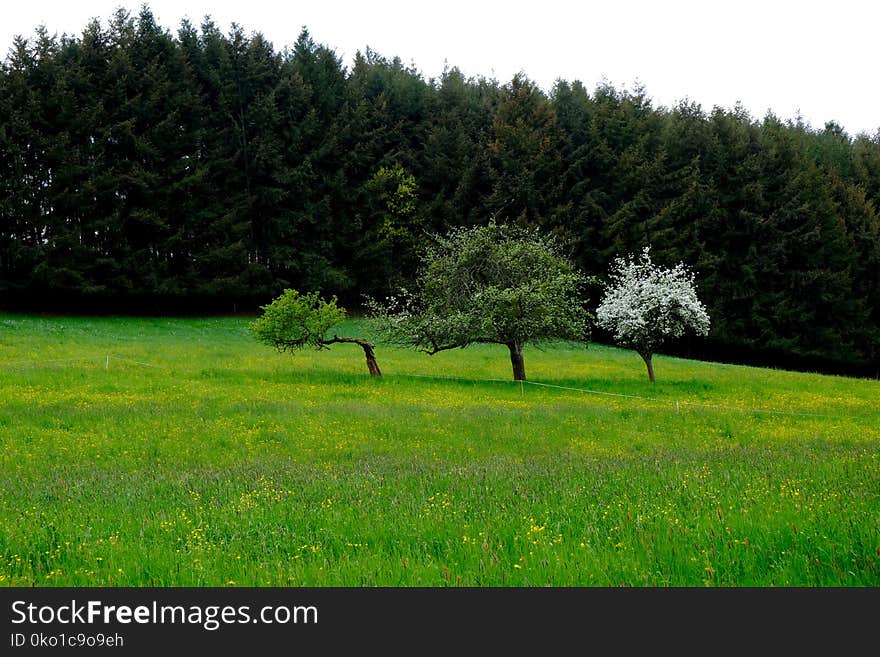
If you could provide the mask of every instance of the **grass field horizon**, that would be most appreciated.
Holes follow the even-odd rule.
[[[352,345],[286,356],[255,342],[243,317],[190,318],[58,317],[0,313],[0,586],[880,586],[880,381],[656,357],[657,384],[650,384],[637,354],[607,346],[558,344],[526,349],[527,384],[514,383],[506,348],[482,345],[430,356],[378,344],[381,378],[369,378],[360,349]],[[355,319],[339,331],[360,331]]]

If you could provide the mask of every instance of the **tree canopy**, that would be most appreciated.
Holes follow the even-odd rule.
[[[321,298],[317,292],[302,294],[295,290],[288,289],[269,304],[262,307],[264,314],[249,324],[249,329],[256,339],[283,352],[294,351],[309,347],[320,350],[338,343],[355,343],[363,349],[368,369],[372,376],[382,376],[376,360],[373,344],[362,338],[335,335],[327,336],[330,330],[346,318],[346,310],[338,306],[336,296],[327,301]]]

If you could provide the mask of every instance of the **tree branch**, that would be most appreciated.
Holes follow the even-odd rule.
[[[421,349],[421,351],[429,355],[433,355],[442,351],[465,347],[468,344],[459,344],[441,345],[433,344],[430,349]]]
[[[489,339],[475,339],[461,343],[440,345],[432,341],[432,345],[430,349],[421,349],[421,351],[429,355],[433,355],[442,351],[460,348],[464,348],[472,344],[507,344],[507,343],[499,340]]]
[[[322,339],[320,345],[327,345],[337,343],[353,343],[363,347],[368,347],[373,348],[375,345],[366,340],[360,338],[344,337],[346,336],[341,337],[335,334],[334,334],[333,338],[328,340],[326,339]]]

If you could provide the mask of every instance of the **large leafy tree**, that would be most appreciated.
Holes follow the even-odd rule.
[[[526,380],[523,350],[524,344],[550,340],[573,340],[586,343],[589,337],[589,316],[582,303],[581,294],[585,279],[563,255],[555,241],[533,230],[491,223],[482,227],[454,229],[429,248],[423,260],[423,269],[414,290],[384,304],[374,303],[375,323],[381,335],[388,341],[418,348],[430,354],[480,343],[500,344],[509,348],[514,380]]]
[[[709,316],[696,294],[693,274],[681,263],[672,268],[666,268],[653,264],[650,255],[650,248],[646,247],[638,257],[616,258],[612,269],[611,280],[596,313],[598,324],[613,332],[615,340],[625,346],[635,349],[645,362],[650,382],[655,382],[652,356],[669,339],[681,337],[689,329],[699,335],[707,335],[710,323]]]

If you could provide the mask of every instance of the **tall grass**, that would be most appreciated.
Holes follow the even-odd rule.
[[[385,377],[369,378],[359,348],[340,345],[328,351],[280,355],[252,341],[241,318],[186,319],[70,318],[0,315],[0,586],[110,585],[502,586],[880,586],[880,382],[696,362],[657,356],[657,384],[648,383],[640,358],[631,352],[595,345],[586,349],[560,344],[525,351],[529,379],[559,388],[512,383],[505,349],[483,346],[429,356],[380,345],[376,352]]]

